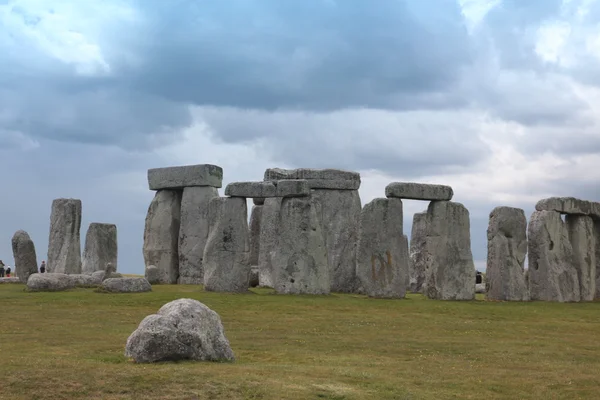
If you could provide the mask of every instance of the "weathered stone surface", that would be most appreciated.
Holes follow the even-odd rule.
[[[530,298],[534,300],[565,302],[575,302],[581,300],[577,271],[574,265],[573,251],[569,239],[568,230],[559,213],[554,211],[536,211],[531,215],[528,231],[529,266],[528,270]]]
[[[312,191],[312,199],[317,205],[316,210],[320,211],[318,217],[321,222],[325,239],[330,270],[330,290],[334,292],[341,292],[350,293],[355,291],[357,283],[356,272],[356,255],[361,208],[361,200],[357,190],[325,190],[317,189]]]
[[[249,280],[249,286],[252,287],[257,287],[259,284],[259,276],[258,267],[252,266],[251,268]]]
[[[408,244],[407,239],[403,232],[403,207],[401,199],[390,199],[376,198],[363,207],[360,217],[360,225],[357,258],[357,273],[360,284],[365,294],[371,297],[386,298],[404,298],[408,279]]]
[[[94,276],[85,274],[71,274],[67,275],[67,279],[71,280],[73,287],[82,287],[86,288],[98,286],[98,281]]]
[[[594,221],[590,216],[578,215],[566,215],[566,222],[570,243],[573,250],[573,264],[577,272],[578,277],[581,301],[590,301],[594,300],[596,293],[596,241],[594,229]]]
[[[147,265],[145,272],[145,276],[149,283],[152,284],[159,284],[160,282],[160,271],[157,267],[153,265],[149,265],[148,267]]]
[[[200,302],[190,299],[179,299],[166,304],[155,314],[150,315],[144,318],[138,327],[127,340],[125,352],[125,356],[131,358],[138,363],[146,363],[162,361],[192,360],[199,361],[234,361],[235,357],[229,343],[224,334],[224,329],[218,314]]]
[[[62,273],[36,273],[30,275],[27,282],[27,289],[30,291],[64,291],[75,287],[76,280],[69,278],[69,275]]]
[[[272,257],[274,288],[279,294],[330,294],[330,279],[325,238],[323,232],[321,222],[317,216],[321,213],[316,202],[309,197],[307,198],[283,198],[279,215],[277,244],[272,250]]]
[[[3,277],[1,278],[0,279],[0,284],[12,284],[10,283],[17,284],[22,283],[20,279],[17,277]]]
[[[496,207],[489,215],[489,224],[487,232],[488,248],[486,276],[487,282],[487,299],[491,300],[514,301],[529,301],[529,295],[524,273],[524,263],[527,252],[527,221],[523,209],[508,207]]]
[[[475,295],[475,278],[476,272],[471,250],[469,212],[462,204],[448,201],[435,201],[430,203],[427,214],[427,234],[425,251],[427,258],[426,277],[423,292],[428,298],[443,300],[473,300]]]
[[[595,249],[596,271],[596,294],[595,299],[600,299],[600,220],[596,219],[595,218],[594,223]]]
[[[279,217],[281,209],[282,198],[267,198],[264,204],[262,213],[259,242],[259,260],[258,264],[259,270],[259,285],[265,287],[274,287],[273,272],[273,252],[277,245],[279,226]]]
[[[263,205],[255,205],[252,209],[250,220],[249,229],[250,260],[250,266],[258,266],[259,261],[260,243],[260,233]]]
[[[86,274],[90,274],[96,271],[104,270],[107,263],[111,263],[116,266],[118,255],[117,232],[117,228],[115,224],[91,223],[87,231],[82,263],[82,273]]]
[[[210,230],[204,253],[204,283],[206,291],[229,292],[247,292],[249,285],[250,263],[249,230],[247,216],[247,204],[245,198],[226,197],[228,198],[216,198],[210,201],[209,211]]]
[[[265,201],[265,198],[253,198],[253,204],[256,205],[264,205]]]
[[[152,290],[149,282],[145,278],[141,277],[129,277],[125,278],[109,278],[104,280],[101,287],[105,291],[113,293],[133,293],[148,292]]]
[[[308,180],[309,186],[313,189],[327,189],[350,190],[358,190],[361,183],[360,174],[355,172],[332,169],[307,169],[303,168],[290,170],[277,168],[273,168],[265,170],[264,181],[273,181],[293,179],[296,180]]]
[[[18,230],[12,237],[12,248],[15,265],[15,274],[22,283],[26,283],[30,275],[38,272],[36,252],[34,244],[28,233],[22,230]]]
[[[486,293],[487,289],[486,290],[486,285],[485,283],[475,284],[475,292],[479,294],[483,294]]]
[[[149,169],[148,174],[149,190],[176,189],[183,189],[187,187],[208,186],[219,188],[222,186],[223,171],[221,167],[209,164],[201,164],[197,165],[179,166],[173,167]]]
[[[553,197],[549,198],[543,199],[537,203],[535,207],[537,211],[555,211],[562,214],[581,215],[589,215],[595,218],[600,218],[600,203],[577,199],[572,197]]]
[[[143,253],[146,266],[153,265],[157,267],[159,271],[159,283],[173,284],[177,283],[179,272],[178,242],[180,226],[181,198],[180,192],[169,190],[160,190],[156,194],[149,207],[145,222]]]
[[[104,271],[96,271],[91,274],[91,276],[92,278],[95,283],[95,284],[100,285],[105,278],[106,272]]]
[[[74,199],[55,199],[52,204],[47,262],[47,272],[74,274],[81,274],[81,257],[80,234],[82,211],[82,204],[80,200]]]
[[[419,200],[434,201],[448,201],[452,199],[453,195],[453,190],[450,186],[409,182],[392,182],[385,189],[385,195],[389,198],[395,198]]]
[[[311,189],[307,180],[282,180],[278,181],[241,182],[234,182],[227,185],[224,195],[232,197],[255,198],[290,197],[302,197],[311,195]]]
[[[179,273],[178,284],[203,284],[204,269],[203,268],[203,255],[209,231],[208,210],[210,201],[215,198],[219,197],[218,190],[213,187],[189,187],[184,189],[182,198],[181,209],[181,218],[179,234]]]
[[[426,211],[419,213],[415,213],[413,217],[413,222],[411,231],[411,235],[409,255],[409,284],[408,289],[413,293],[420,293],[422,290],[426,275],[427,259],[425,251],[426,247],[427,221],[427,212]]]

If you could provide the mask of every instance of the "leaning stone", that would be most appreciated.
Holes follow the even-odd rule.
[[[198,301],[190,299],[179,299],[166,304],[155,314],[150,315],[144,318],[138,327],[129,337],[126,344],[125,356],[131,358],[137,363],[147,363],[165,361],[191,360],[196,361],[234,361],[235,357],[228,340],[226,339],[220,317],[217,313]]]
[[[181,209],[181,220],[179,234],[179,273],[178,284],[203,284],[204,269],[203,268],[203,255],[208,235],[209,228],[208,213],[209,204],[212,199],[219,197],[218,190],[213,187],[189,187],[184,189],[182,198]]]
[[[537,211],[555,211],[562,214],[581,215],[589,215],[595,218],[600,218],[600,203],[582,200],[571,197],[553,197],[549,198],[543,199],[537,203],[535,207]]]
[[[409,285],[408,289],[413,293],[420,293],[422,290],[426,275],[427,255],[425,251],[426,247],[427,221],[427,211],[414,214],[411,235],[409,255]]]
[[[212,199],[209,206],[209,213],[210,229],[204,253],[204,285],[206,291],[227,292],[247,292],[249,285],[250,263],[249,232],[247,216],[247,204],[245,198],[226,197]]]
[[[443,300],[473,300],[475,296],[476,271],[471,250],[469,211],[460,203],[444,201],[436,201],[429,204],[427,215],[427,235],[425,252],[427,256],[426,277],[423,289],[424,294],[429,298]]]
[[[102,283],[101,289],[107,292],[116,293],[135,293],[148,292],[152,290],[150,283],[146,279],[142,277],[129,277],[127,278],[113,278],[105,279]]]
[[[577,271],[578,276],[581,301],[593,301],[596,294],[596,247],[594,227],[594,222],[591,217],[582,215],[566,215],[566,222],[570,243],[573,249],[574,265]]]
[[[252,207],[249,228],[249,234],[250,256],[250,266],[258,266],[259,259],[260,243],[260,232],[262,215],[263,205],[256,205]]]
[[[20,279],[17,277],[3,277],[1,278],[0,279],[0,284],[12,284],[10,283],[17,284],[22,283]]]
[[[222,186],[223,172],[222,168],[216,165],[205,164],[193,165],[151,169],[148,170],[149,190],[177,189],[181,190],[187,187],[208,186],[219,188]]]
[[[531,300],[553,301],[560,302],[576,302],[581,300],[577,270],[574,266],[573,250],[569,238],[568,230],[559,213],[554,211],[536,211],[531,216],[528,231],[529,288]]]
[[[87,231],[82,264],[82,273],[86,274],[90,274],[96,271],[104,270],[107,263],[111,263],[117,265],[118,250],[117,237],[117,228],[115,224],[91,223]]]
[[[81,257],[80,234],[82,211],[82,204],[80,200],[74,199],[55,199],[52,204],[48,253],[47,260],[47,272],[74,274],[81,274]]]
[[[14,235],[12,239],[12,248],[15,265],[15,275],[22,283],[26,283],[30,275],[38,272],[36,252],[34,244],[28,233],[22,230],[18,230]]]
[[[453,195],[453,190],[450,186],[418,183],[400,182],[395,182],[389,184],[385,189],[385,195],[389,198],[395,198],[419,200],[434,201],[448,201],[452,199]]]
[[[179,192],[170,190],[160,190],[156,194],[149,207],[145,223],[143,252],[145,265],[155,265],[159,270],[159,282],[165,284],[176,284],[179,274],[179,269],[178,244],[180,225],[181,195]]]
[[[361,202],[358,190],[327,190],[315,189],[312,193],[312,198],[320,212],[319,218],[322,224],[327,248],[328,262],[330,269],[330,291],[337,292],[353,293],[356,288],[356,255],[361,209]]]
[[[76,280],[69,278],[69,275],[61,273],[36,273],[30,275],[27,282],[27,289],[30,291],[64,291],[75,287]]]
[[[145,276],[147,280],[148,280],[150,284],[159,284],[160,278],[160,271],[157,266],[152,265],[150,265],[146,267],[145,272]]]
[[[282,200],[278,223],[278,233],[277,244],[272,250],[273,279],[275,291],[281,294],[330,294],[330,280],[326,244],[321,223],[318,217],[320,213],[316,202],[309,197],[304,198],[286,198]]]
[[[408,243],[406,238],[403,234],[403,207],[401,199],[389,199],[377,198],[364,206],[360,216],[360,225],[357,258],[357,274],[364,293],[371,297],[382,298],[404,298],[408,279]]]
[[[358,190],[361,183],[360,174],[355,172],[332,169],[306,169],[304,168],[291,170],[275,168],[265,170],[264,181],[273,181],[293,179],[308,180],[309,186],[313,189],[327,189],[350,190]]]
[[[488,251],[486,272],[487,286],[487,299],[505,301],[529,301],[528,289],[525,280],[524,262],[527,252],[527,221],[523,209],[508,207],[497,207],[490,213],[487,233]]]
[[[263,206],[260,230],[259,241],[259,258],[258,262],[259,272],[259,284],[263,287],[274,287],[273,274],[273,252],[277,245],[279,226],[279,217],[281,208],[282,198],[267,198]]]

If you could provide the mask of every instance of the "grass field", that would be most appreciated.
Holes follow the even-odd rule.
[[[574,304],[539,303],[447,302],[428,300],[419,295],[410,295],[406,300],[376,300],[354,295],[308,296],[280,296],[263,289],[240,295],[208,293],[194,286],[154,286],[152,293],[132,294],[102,294],[86,288],[60,293],[26,293],[23,285],[0,285],[0,399],[437,399],[600,399],[600,303]],[[183,297],[198,299],[219,313],[237,359],[235,363],[199,363],[187,362],[138,365],[127,360],[123,354],[126,339],[146,315],[154,313],[166,302]]]

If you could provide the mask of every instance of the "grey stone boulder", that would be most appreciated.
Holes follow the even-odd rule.
[[[76,280],[69,277],[69,275],[61,273],[43,273],[45,274],[36,273],[30,275],[27,282],[27,289],[30,291],[46,291],[50,292],[59,291],[64,291],[75,287]]]
[[[448,201],[452,199],[453,195],[453,189],[449,186],[432,184],[428,184],[409,182],[392,182],[385,189],[385,195],[389,198],[395,198],[432,201]]]
[[[600,202],[595,202],[577,199],[572,197],[551,197],[539,201],[534,208],[538,211],[555,211],[562,214],[575,215],[587,215],[592,216],[595,218],[600,218]]]
[[[101,287],[103,291],[114,293],[135,293],[148,292],[152,290],[150,283],[145,278],[141,277],[126,277],[124,278],[111,278],[105,279],[102,283]]]
[[[67,279],[71,280],[73,287],[79,287],[86,288],[97,287],[99,284],[96,277],[86,274],[67,274]]]
[[[149,283],[152,284],[159,284],[160,278],[160,273],[159,268],[153,265],[150,265],[146,267],[145,272],[145,276]]]
[[[259,285],[263,287],[274,287],[273,274],[273,252],[277,245],[279,226],[279,219],[281,208],[282,198],[269,198],[265,201],[262,212],[259,241],[259,256],[258,260],[259,276]]]
[[[259,261],[260,245],[260,233],[263,205],[253,205],[251,213],[249,227],[250,262],[250,266],[258,266]]]
[[[527,221],[523,209],[508,207],[497,207],[490,213],[487,234],[488,248],[486,273],[487,285],[487,299],[503,301],[529,301],[528,289],[525,279],[524,263],[527,252]]]
[[[109,262],[116,266],[118,255],[117,232],[117,228],[115,224],[95,223],[91,223],[87,231],[82,263],[82,273],[86,274],[90,274],[96,271],[102,271]]]
[[[573,264],[577,272],[579,283],[581,301],[591,301],[595,299],[596,293],[596,278],[597,270],[596,249],[597,245],[595,235],[593,219],[589,216],[581,215],[566,215],[566,224],[568,231],[569,239],[573,252]]]
[[[1,278],[0,279],[0,284],[17,284],[22,283],[20,279],[17,277],[3,277]]]
[[[136,330],[131,334],[127,340],[125,351],[125,356],[131,358],[137,363],[149,363],[163,361],[191,360],[196,361],[234,361],[235,357],[228,340],[225,336],[223,326],[219,315],[204,304],[192,299],[179,299],[166,304],[155,314],[150,315],[144,318]]]
[[[200,164],[198,165],[178,166],[172,167],[148,169],[148,177],[149,189],[152,190],[176,189],[181,190],[187,187],[208,186],[219,188],[222,186],[223,172],[222,168],[218,166],[209,164]]]
[[[95,271],[90,275],[92,278],[96,285],[100,285],[105,278],[106,272],[104,271]]]
[[[346,171],[334,169],[308,169],[304,168],[291,170],[275,168],[265,170],[264,181],[295,180],[307,180],[309,185],[313,189],[358,190],[361,183],[360,174],[356,172]]]
[[[13,236],[11,241],[12,245],[13,256],[15,261],[15,274],[22,283],[26,283],[30,275],[38,272],[36,251],[35,246],[28,233],[22,230],[18,230]]]
[[[81,257],[80,234],[82,211],[82,204],[80,200],[76,199],[64,199],[55,199],[52,204],[47,262],[47,272],[73,274],[77,274],[81,273]]]
[[[427,223],[427,211],[419,213],[415,213],[413,217],[409,253],[409,283],[408,290],[413,293],[418,293],[422,292],[423,285],[425,281],[427,262],[426,245]]]

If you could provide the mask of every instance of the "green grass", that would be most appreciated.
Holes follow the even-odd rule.
[[[419,295],[410,295],[406,300],[376,300],[354,295],[308,296],[281,296],[264,289],[249,294],[237,295],[204,292],[199,287],[182,285],[154,286],[152,293],[132,294],[105,294],[83,289],[59,293],[27,293],[22,285],[0,285],[0,399],[364,399],[597,399],[600,395],[600,303],[562,304],[553,303],[447,302],[428,300]],[[180,363],[134,364],[123,356],[125,340],[147,314],[155,313],[164,303],[183,297],[198,299],[219,313],[237,359],[236,363]]]

